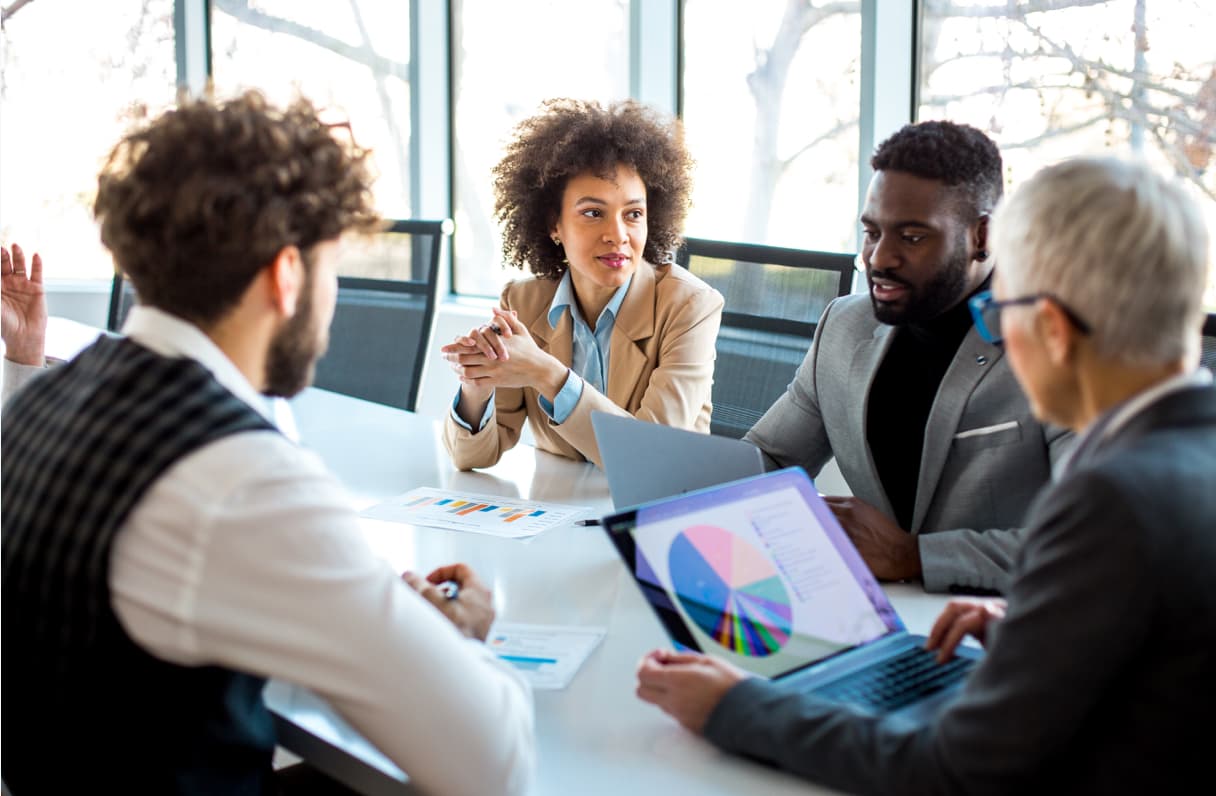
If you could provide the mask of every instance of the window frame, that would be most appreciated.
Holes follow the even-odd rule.
[[[453,4],[448,0],[411,0],[411,98],[410,191],[412,215],[419,218],[451,218],[454,207],[454,87]],[[916,93],[916,33],[921,11],[921,0],[861,0],[862,26],[862,105],[859,130],[861,152],[871,151],[876,142],[913,119]],[[629,0],[630,96],[674,115],[682,115],[684,59],[683,32],[684,0]],[[175,51],[179,97],[203,97],[212,74],[211,36],[212,0],[174,0]],[[480,295],[454,292],[456,262],[448,246],[440,270],[439,293],[446,298],[483,299]],[[863,163],[859,177],[859,206],[869,180],[868,165]]]

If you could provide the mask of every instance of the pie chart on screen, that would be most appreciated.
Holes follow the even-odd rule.
[[[696,525],[679,532],[669,548],[668,563],[674,589],[681,606],[697,626],[724,648],[741,655],[763,657],[777,652],[790,638],[792,611],[787,590],[773,565],[755,546],[724,529],[710,525]]]

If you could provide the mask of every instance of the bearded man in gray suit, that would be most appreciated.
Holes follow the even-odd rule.
[[[1147,165],[1110,159],[1084,159],[1055,165],[1034,176],[995,216],[992,245],[1002,265],[992,292],[973,301],[978,327],[993,340],[1003,334],[1009,361],[1037,416],[1074,429],[1081,437],[1052,484],[1031,507],[1006,602],[952,601],[938,619],[927,642],[945,660],[968,633],[988,649],[961,691],[935,716],[915,720],[863,712],[752,677],[715,658],[658,651],[644,658],[639,669],[639,694],[724,749],[764,759],[833,788],[863,793],[1183,793],[1210,779],[1211,717],[1216,709],[1216,606],[1216,395],[1211,372],[1197,367],[1209,246],[1201,212],[1179,182],[1156,175]]]
[[[861,219],[866,234],[860,256],[869,286],[868,294],[842,297],[828,306],[818,324],[814,342],[789,389],[745,436],[767,456],[769,468],[801,465],[814,478],[833,455],[854,497],[831,497],[828,502],[875,576],[886,581],[921,578],[927,591],[1003,592],[1026,510],[1071,439],[1064,430],[1045,427],[1033,417],[1000,348],[985,341],[974,330],[966,300],[989,286],[994,270],[987,243],[989,215],[1002,195],[1002,162],[997,146],[976,128],[935,120],[905,127],[880,145],[870,162],[875,171]]]

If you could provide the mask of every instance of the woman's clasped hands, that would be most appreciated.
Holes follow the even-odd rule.
[[[477,327],[441,348],[444,359],[448,361],[462,384],[462,389],[480,397],[488,397],[496,388],[533,386],[549,381],[554,374],[559,373],[564,376],[567,368],[538,346],[514,311],[495,307],[490,322]]]

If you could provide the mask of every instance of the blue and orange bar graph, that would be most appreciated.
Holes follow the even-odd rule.
[[[476,512],[493,512],[499,514],[502,522],[513,522],[526,517],[539,517],[544,515],[545,511],[540,509],[529,512],[525,509],[509,506],[502,506],[469,500],[453,498],[419,497],[405,504],[405,508],[416,509],[422,509],[430,506],[443,507],[450,513],[463,516]]]

